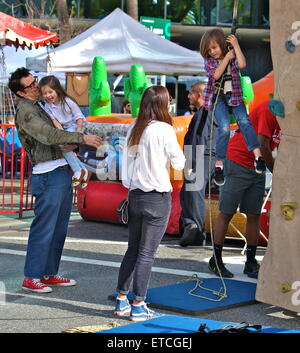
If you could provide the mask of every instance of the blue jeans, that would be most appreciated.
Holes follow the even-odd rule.
[[[216,140],[216,160],[224,160],[226,156],[228,144],[230,137],[230,115],[228,109],[229,108],[228,103],[230,96],[223,94],[219,96],[214,113],[216,122],[218,124]],[[244,103],[240,103],[238,106],[232,107],[232,111],[237,123],[243,135],[244,139],[249,151],[253,151],[255,149],[260,147],[257,137],[253,127],[246,110]]]
[[[77,172],[81,170],[83,167],[78,157],[75,156],[73,151],[69,151],[71,152],[64,152],[62,153],[64,158],[65,158],[71,168],[73,172]]]
[[[145,299],[152,268],[156,252],[167,227],[171,208],[171,193],[144,192],[138,189],[130,191],[129,198],[129,218],[128,227],[129,231],[128,248],[125,254],[120,268],[117,288],[117,292],[123,294],[127,295],[132,281],[133,287],[134,300],[141,301]]]
[[[55,170],[41,174],[32,174],[30,189],[35,198],[34,212],[35,216],[30,228],[24,271],[25,277],[34,278],[41,278],[45,275],[57,275],[59,266],[65,240],[72,206],[72,197],[73,191],[71,185],[71,175],[69,167],[64,168],[56,168]]]

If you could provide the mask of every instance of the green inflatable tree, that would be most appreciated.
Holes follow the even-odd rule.
[[[130,70],[129,77],[125,79],[124,84],[124,90],[125,98],[130,102],[131,112],[132,117],[136,117],[138,116],[141,99],[143,94],[146,89],[152,85],[151,83],[147,82],[146,77],[143,66],[138,64],[132,65]]]
[[[88,89],[89,95],[89,110],[91,116],[106,115],[111,114],[111,97],[110,86],[107,77],[106,65],[104,59],[100,56],[96,56],[93,61],[92,68],[92,72],[89,81]]]

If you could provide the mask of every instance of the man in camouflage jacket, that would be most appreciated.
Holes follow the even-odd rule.
[[[15,120],[19,137],[32,163],[33,168],[30,187],[32,193],[35,197],[35,204],[34,208],[35,216],[30,229],[24,271],[23,289],[39,293],[52,292],[51,285],[71,286],[76,284],[75,280],[61,277],[57,275],[69,221],[72,205],[71,170],[62,155],[62,150],[70,151],[82,143],[98,148],[102,140],[98,136],[60,130],[55,128],[51,119],[39,104],[40,93],[37,81],[26,68],[18,68],[11,76],[9,80],[9,87],[20,99],[17,109]]]

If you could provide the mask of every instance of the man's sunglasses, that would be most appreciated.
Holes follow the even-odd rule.
[[[22,88],[22,92],[23,91],[28,88],[32,89],[33,88],[37,85],[38,81],[37,77],[35,77],[33,82],[30,84]]]

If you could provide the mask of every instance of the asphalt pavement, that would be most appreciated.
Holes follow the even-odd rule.
[[[107,296],[115,292],[119,266],[127,246],[127,227],[120,225],[98,222],[84,221],[74,208],[71,218],[59,274],[77,280],[77,285],[73,287],[55,287],[52,293],[38,294],[24,291],[21,287],[28,232],[33,218],[33,212],[26,212],[21,220],[16,215],[0,214],[0,333],[50,333],[73,332],[94,332],[120,325],[127,325],[132,323],[126,318],[117,318],[112,315],[114,304]],[[157,254],[149,287],[153,288],[169,284],[174,284],[189,278],[195,273],[204,278],[212,277],[207,267],[207,262],[212,253],[212,249],[209,243],[205,246],[198,247],[194,246],[183,248],[178,245],[178,236],[172,235],[165,235]],[[300,322],[298,314],[264,303],[256,303],[249,305],[241,306],[213,312],[206,312],[197,316],[205,319],[234,322],[243,322],[287,329],[300,330]],[[244,257],[241,253],[244,245],[242,241],[233,241],[227,240],[223,251],[224,261],[235,274],[235,279],[246,281],[255,282],[242,273],[243,269]],[[258,247],[257,258],[262,259],[266,249],[265,247]],[[160,310],[164,314],[180,316],[189,316],[182,313]]]

